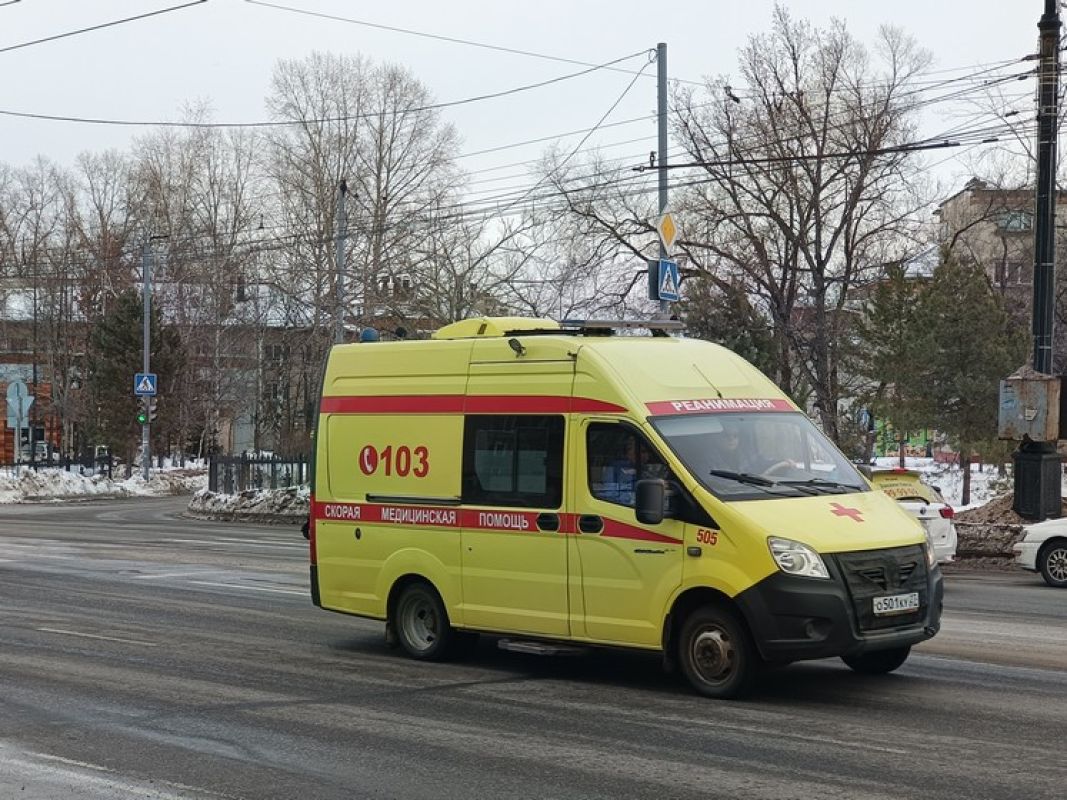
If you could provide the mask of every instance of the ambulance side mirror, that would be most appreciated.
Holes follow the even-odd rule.
[[[664,511],[666,495],[666,481],[659,479],[644,479],[636,482],[635,489],[635,508],[637,521],[644,524],[655,525],[661,523],[664,518]]]

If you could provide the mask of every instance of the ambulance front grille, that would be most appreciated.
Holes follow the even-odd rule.
[[[922,546],[914,546],[836,554],[835,560],[848,590],[859,631],[881,630],[918,624],[926,617],[929,600],[925,561]],[[912,612],[878,616],[873,612],[873,599],[880,596],[908,594],[915,591],[919,596],[919,608]]]

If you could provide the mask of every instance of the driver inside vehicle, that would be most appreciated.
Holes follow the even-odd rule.
[[[723,430],[715,437],[713,465],[715,469],[732,472],[754,474],[781,474],[795,468],[794,462],[787,459],[781,459],[757,452],[757,447],[743,446],[740,427],[732,422],[728,422],[723,425]]]

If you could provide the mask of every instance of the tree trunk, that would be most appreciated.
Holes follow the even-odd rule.
[[[906,465],[906,434],[902,432],[899,438],[899,467],[903,469]]]
[[[971,475],[971,461],[969,453],[961,453],[960,462],[963,473],[962,492],[961,501],[963,505],[968,505],[970,501]]]

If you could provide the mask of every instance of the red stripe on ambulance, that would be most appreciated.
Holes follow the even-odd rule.
[[[327,414],[456,414],[469,413],[480,414],[503,413],[514,414],[531,413],[624,413],[626,409],[616,404],[591,398],[562,396],[540,395],[384,395],[380,396],[323,396],[320,405],[321,412]]]
[[[654,402],[645,404],[652,415],[669,415],[744,412],[762,412],[795,411],[794,407],[788,400],[782,399],[750,398],[709,398],[699,399]]]
[[[610,519],[604,519],[604,528],[600,535],[609,538],[618,538],[678,545],[683,544],[680,540],[645,529]]]
[[[527,532],[531,533],[572,534],[577,532],[577,514],[559,513],[559,531],[543,531],[538,528],[538,518],[542,513],[500,509],[459,509],[448,507],[414,506],[385,504],[315,503],[313,516],[316,521],[333,522],[379,523],[423,527],[449,528],[506,532]],[[646,529],[605,517],[601,536],[678,545],[681,541]]]

